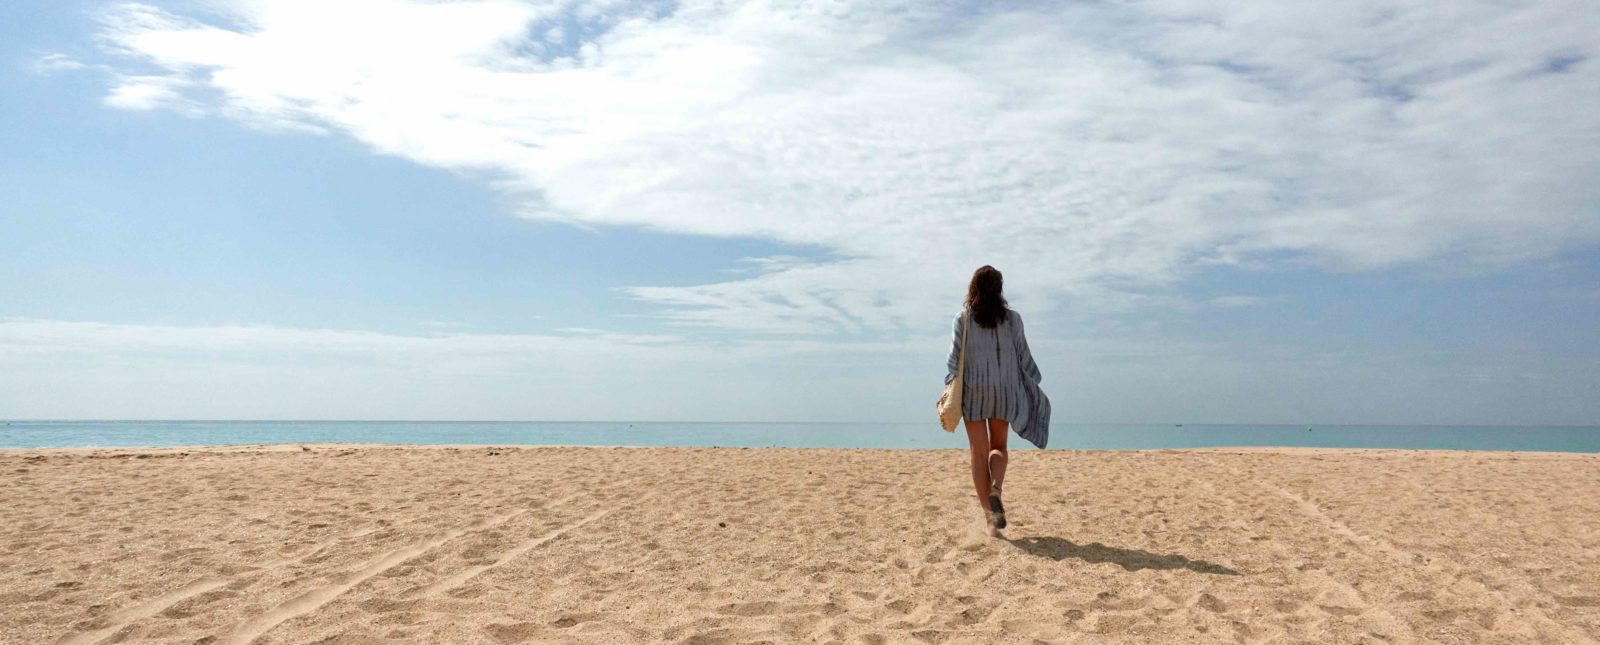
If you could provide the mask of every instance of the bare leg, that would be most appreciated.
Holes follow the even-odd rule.
[[[965,425],[969,441],[971,464],[971,473],[979,503],[986,518],[989,514],[988,496],[991,485],[989,470],[989,441],[987,429],[984,420],[965,420]]]
[[[998,419],[988,419],[988,446],[987,459],[989,475],[991,481],[990,494],[1000,496],[1008,462],[1008,455],[1007,442],[1009,429],[1007,421]]]

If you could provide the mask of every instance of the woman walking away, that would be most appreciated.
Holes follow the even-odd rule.
[[[955,318],[953,346],[948,359],[946,385],[954,380],[963,349],[964,326],[966,340],[961,407],[971,452],[971,472],[979,503],[988,518],[990,536],[997,536],[1007,524],[1003,502],[1003,484],[1008,464],[1007,438],[1008,426],[1039,448],[1047,447],[1050,404],[1039,386],[1042,377],[1027,345],[1021,316],[1010,310],[1004,297],[1002,272],[986,265],[975,271],[968,288],[964,310]]]

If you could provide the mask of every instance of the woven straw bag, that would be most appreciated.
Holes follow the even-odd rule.
[[[958,368],[952,381],[946,385],[944,391],[936,403],[936,407],[941,425],[946,432],[954,432],[962,417],[962,397],[964,381],[964,360],[967,343],[967,333],[970,326],[970,313],[964,317],[961,347],[958,360]]]

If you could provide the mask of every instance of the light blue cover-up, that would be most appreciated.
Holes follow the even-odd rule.
[[[1046,448],[1051,407],[1048,399],[1039,386],[1042,375],[1031,354],[1024,333],[1022,316],[1011,310],[1007,320],[991,329],[983,328],[974,321],[968,331],[967,350],[962,397],[962,412],[965,419],[1000,419],[1008,421],[1017,434],[1040,448]],[[952,346],[947,362],[946,385],[954,379],[961,351],[963,328],[968,312],[964,310],[955,316]]]

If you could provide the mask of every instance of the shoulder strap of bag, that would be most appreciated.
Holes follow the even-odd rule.
[[[970,327],[971,317],[970,311],[966,311],[964,315],[962,342],[958,360],[958,368],[957,377],[964,379],[964,358],[967,347],[968,339],[968,331]]]

